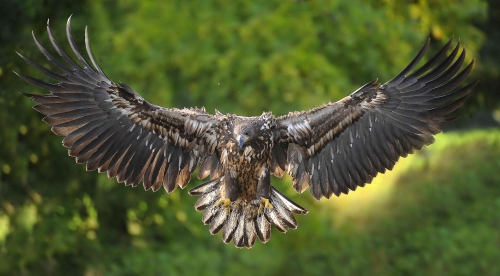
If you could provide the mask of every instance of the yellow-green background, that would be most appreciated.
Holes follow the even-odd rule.
[[[500,6],[497,0],[386,1],[340,0],[178,1],[94,0],[72,1],[48,0],[1,0],[0,5],[0,275],[436,275],[500,275],[500,131],[494,117],[500,117],[499,70]],[[268,244],[257,243],[251,250],[240,250],[223,243],[220,236],[212,237],[193,206],[196,199],[180,189],[169,195],[162,190],[156,193],[126,187],[95,172],[88,172],[68,156],[60,141],[41,120],[42,116],[30,108],[34,104],[18,93],[46,93],[23,82],[13,74],[12,70],[45,79],[41,73],[23,63],[15,51],[50,67],[31,40],[31,29],[49,50],[45,28],[47,17],[60,43],[69,50],[64,34],[65,21],[73,13],[73,33],[82,50],[84,29],[87,24],[94,52],[103,69],[111,79],[127,83],[151,102],[168,107],[205,106],[210,113],[217,109],[224,113],[259,116],[264,110],[280,115],[337,100],[377,77],[384,83],[401,70],[415,55],[427,38],[431,38],[430,56],[451,37],[460,38],[467,48],[467,60],[477,59],[470,81],[480,79],[480,84],[457,114],[462,117],[437,137],[435,144],[399,162],[393,171],[378,177],[373,184],[342,197],[316,201],[308,194],[296,195],[291,186],[291,177],[272,180],[277,188],[310,211],[307,216],[298,216],[299,229],[283,234],[274,231]],[[202,182],[193,178],[190,188]]]

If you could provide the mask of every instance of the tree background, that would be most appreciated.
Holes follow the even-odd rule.
[[[212,0],[201,1],[1,0],[0,9],[0,275],[123,275],[246,274],[374,275],[500,274],[500,131],[498,127],[500,116],[499,76],[500,72],[500,2],[493,0],[416,0],[410,1],[376,0],[244,1]],[[272,179],[275,186],[311,212],[298,218],[299,229],[283,235],[274,230],[270,242],[264,245],[259,242],[250,250],[239,250],[210,235],[193,206],[196,199],[179,189],[169,195],[162,191],[153,193],[127,187],[74,163],[61,145],[61,137],[55,136],[31,107],[33,103],[19,93],[46,93],[18,79],[12,71],[43,78],[42,74],[26,65],[14,51],[49,67],[31,39],[30,30],[51,51],[45,28],[47,17],[61,44],[69,50],[65,36],[65,23],[71,13],[74,37],[83,48],[84,27],[88,25],[93,50],[102,68],[111,79],[125,82],[153,103],[165,106],[205,106],[210,113],[217,109],[224,113],[259,116],[264,109],[280,115],[337,100],[375,78],[384,83],[407,65],[429,36],[432,42],[428,57],[452,37],[459,38],[467,48],[467,61],[476,60],[470,81],[478,79],[480,83],[464,106],[458,112],[462,117],[437,137],[437,143],[399,162],[393,171],[380,176],[371,185],[346,196],[316,202],[307,193],[295,195],[290,178]],[[203,181],[193,179],[190,188]]]

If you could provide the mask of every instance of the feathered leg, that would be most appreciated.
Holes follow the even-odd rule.
[[[223,182],[224,184],[224,195],[222,199],[221,200],[217,202],[216,207],[222,206],[225,210],[227,215],[229,215],[231,210],[231,202],[233,202],[237,200],[239,196],[239,191],[236,178],[231,177],[230,171],[226,170]]]
[[[258,181],[257,190],[257,199],[260,199],[258,214],[262,214],[266,208],[268,209],[272,209],[273,207],[269,200],[270,196],[271,186],[269,170],[265,169],[263,176],[260,177]]]

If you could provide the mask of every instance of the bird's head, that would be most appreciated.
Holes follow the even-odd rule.
[[[260,137],[263,137],[269,129],[269,123],[267,119],[262,117],[263,116],[257,117],[238,117],[234,121],[234,131],[233,135],[240,148],[242,148]]]
[[[234,130],[234,137],[240,148],[244,148],[242,147],[247,144],[252,140],[253,140],[258,132],[258,126],[256,123],[249,120],[237,120]]]

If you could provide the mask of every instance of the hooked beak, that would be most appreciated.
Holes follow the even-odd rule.
[[[242,148],[245,141],[245,139],[243,135],[238,135],[237,137],[237,141],[238,141],[240,149]]]

